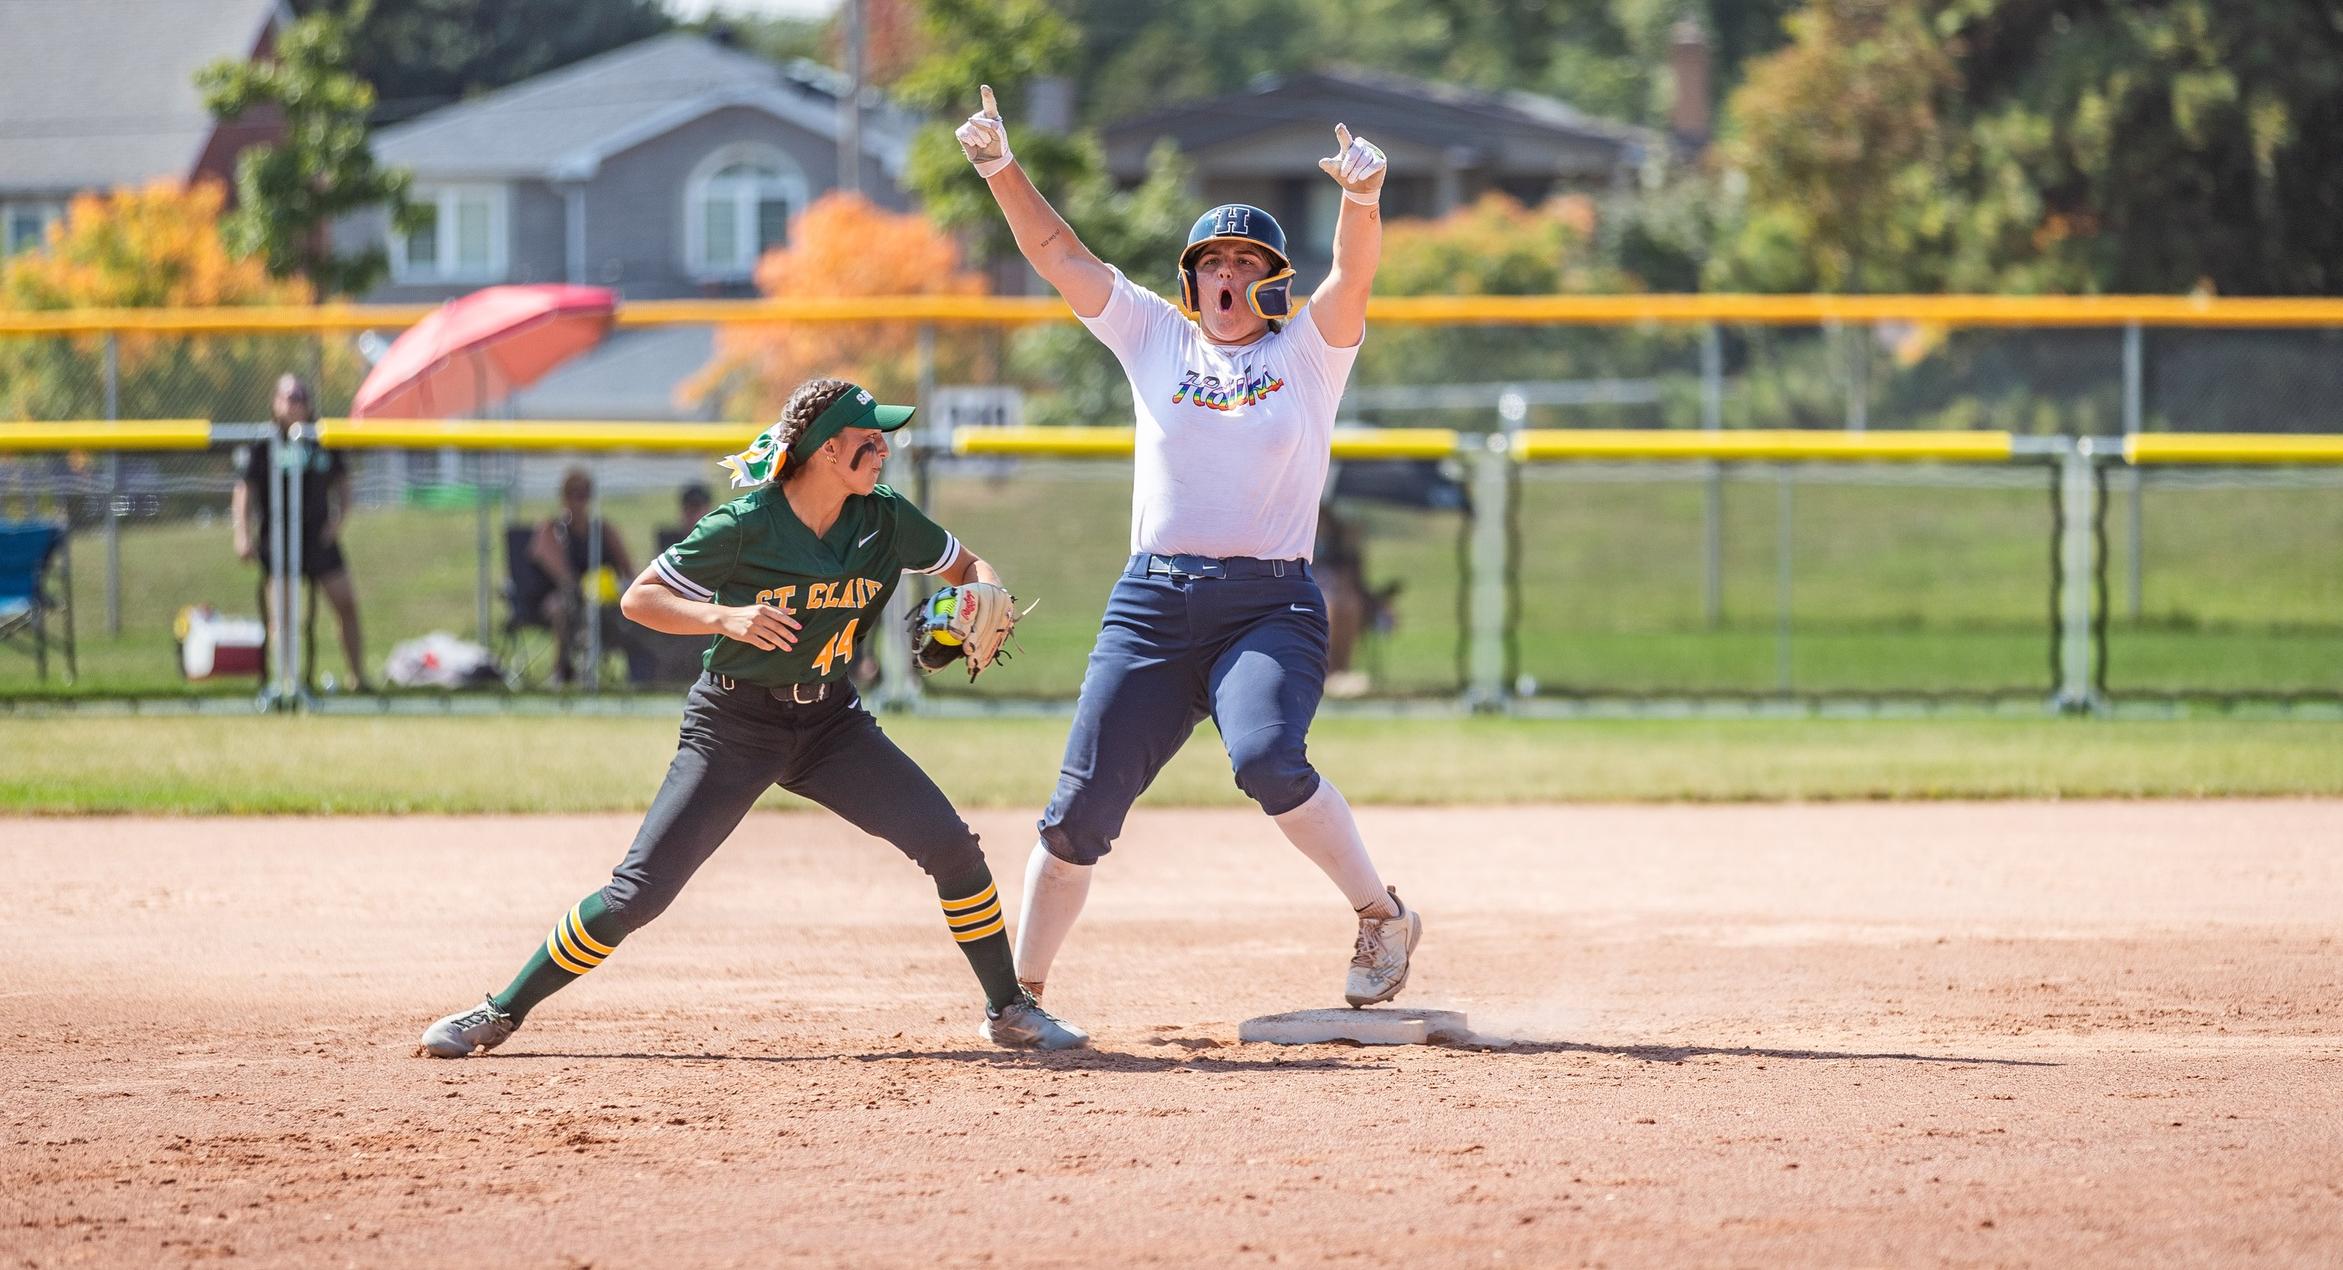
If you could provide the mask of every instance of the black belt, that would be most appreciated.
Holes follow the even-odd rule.
[[[708,673],[703,679],[717,689],[728,692],[747,692],[765,695],[783,704],[810,705],[821,702],[829,696],[833,685],[829,683],[797,684],[775,687],[737,680],[730,676]]]
[[[1267,560],[1249,557],[1215,557],[1181,554],[1168,555],[1142,552],[1131,556],[1126,568],[1126,575],[1134,577],[1161,576],[1238,579],[1279,578],[1294,576],[1305,578],[1310,576],[1308,561],[1298,559]]]

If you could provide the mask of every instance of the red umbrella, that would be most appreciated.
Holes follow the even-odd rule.
[[[452,418],[473,416],[599,342],[613,325],[617,296],[608,288],[549,284],[490,287],[446,303],[396,339],[364,381],[349,412],[351,418]]]

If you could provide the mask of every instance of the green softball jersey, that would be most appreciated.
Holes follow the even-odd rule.
[[[769,484],[706,515],[684,540],[657,557],[653,566],[660,581],[688,598],[735,608],[763,602],[789,611],[801,624],[793,649],[770,651],[718,635],[702,660],[708,671],[769,687],[843,680],[875,629],[885,603],[905,571],[934,575],[950,565],[960,551],[958,541],[890,487],[879,484],[869,496],[849,496],[831,530],[819,537],[797,517],[778,486]]]

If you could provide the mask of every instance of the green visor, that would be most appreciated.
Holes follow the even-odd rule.
[[[749,448],[720,462],[733,473],[732,485],[738,489],[760,485],[777,476],[786,462],[799,461],[847,428],[859,427],[892,432],[907,423],[914,414],[915,407],[879,404],[868,390],[855,385],[819,414],[784,455],[779,450],[780,423],[768,428],[753,441]]]
[[[800,462],[814,450],[847,428],[859,427],[891,432],[905,425],[914,414],[915,407],[880,404],[867,389],[855,385],[818,415],[790,448],[790,459]]]

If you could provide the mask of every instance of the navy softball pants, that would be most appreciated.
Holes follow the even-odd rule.
[[[967,894],[986,875],[978,838],[931,779],[893,743],[846,685],[834,684],[821,702],[799,705],[752,684],[703,675],[686,698],[678,750],[637,836],[601,894],[609,910],[629,933],[657,917],[738,826],[763,792],[776,785],[829,810],[866,832],[889,842],[937,881],[945,894]]]
[[[1306,733],[1323,694],[1329,636],[1324,597],[1302,562],[1227,561],[1229,577],[1146,572],[1150,556],[1140,555],[1115,584],[1085,675],[1056,790],[1038,828],[1051,853],[1076,864],[1091,864],[1108,852],[1134,802],[1207,716],[1219,731],[1240,789],[1273,816],[1307,802],[1320,782],[1306,755]]]

